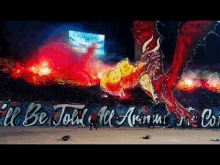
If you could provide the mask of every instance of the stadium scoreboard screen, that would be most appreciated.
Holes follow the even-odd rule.
[[[98,57],[103,57],[105,54],[104,47],[105,39],[105,35],[95,34],[82,32],[74,31],[69,31],[69,41],[68,39],[69,44],[73,46],[73,49],[80,53],[84,53],[88,50],[86,49],[90,47],[94,44],[95,44],[97,49],[96,50],[95,55]]]

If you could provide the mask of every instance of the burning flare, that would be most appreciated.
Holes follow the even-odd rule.
[[[103,74],[107,69],[111,68],[111,65],[107,65],[97,59],[94,55],[95,50],[96,50],[95,46],[89,47],[85,53],[80,55],[70,47],[71,46],[66,45],[64,41],[59,40],[59,42],[55,43],[49,43],[41,47],[39,53],[35,54],[29,59],[25,61],[19,62],[15,62],[14,66],[10,66],[4,63],[4,68],[7,68],[7,72],[10,72],[10,77],[15,78],[21,78],[33,85],[47,85],[56,84],[72,86],[88,87],[91,86],[98,85]]]

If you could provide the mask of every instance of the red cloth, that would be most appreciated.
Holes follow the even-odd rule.
[[[57,112],[55,112],[55,117],[58,117],[59,115],[59,113]]]
[[[79,111],[78,114],[78,116],[82,116],[82,111]]]
[[[93,121],[97,121],[98,117],[97,114],[92,114],[91,119]]]
[[[53,117],[58,117],[59,115],[59,113],[57,112],[53,112]]]
[[[2,112],[2,117],[5,117],[7,113],[6,109],[5,111],[4,109]]]
[[[198,127],[198,121],[196,119],[195,121],[191,121],[192,128],[193,127]]]

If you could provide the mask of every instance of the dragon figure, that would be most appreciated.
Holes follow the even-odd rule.
[[[134,23],[133,34],[136,41],[137,45],[142,46],[141,60],[135,64],[131,64],[128,60],[124,60],[118,64],[115,68],[109,71],[102,77],[101,81],[101,85],[102,89],[112,94],[117,95],[123,95],[125,90],[135,86],[139,83],[144,91],[155,101],[159,101],[164,103],[167,109],[170,113],[174,113],[178,120],[182,115],[190,119],[192,117],[188,110],[181,105],[176,99],[174,95],[174,90],[180,79],[184,68],[185,68],[190,56],[198,41],[205,38],[205,37],[218,22],[212,21],[190,21],[181,26],[178,32],[176,46],[172,63],[170,68],[165,72],[163,70],[162,60],[163,58],[163,54],[160,47],[160,35],[156,28],[156,21],[135,21]]]

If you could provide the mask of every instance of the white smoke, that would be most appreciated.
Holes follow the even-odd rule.
[[[180,82],[181,84],[181,82],[187,85],[195,84],[194,85],[196,88],[204,86],[203,85],[202,81],[207,83],[208,85],[209,86],[205,85],[205,87],[211,88],[209,87],[216,89],[219,93],[220,91],[220,74],[217,72],[211,72],[211,71],[196,69],[198,70],[187,70],[183,73],[181,77]]]
[[[198,70],[188,70],[182,74],[181,79],[181,80],[188,79],[200,79],[200,70],[196,69]]]
[[[188,70],[185,72],[183,74],[181,78],[188,78],[195,79],[206,80],[210,80],[210,81],[214,80],[220,82],[220,74],[217,72],[213,72],[205,70],[201,70],[197,69],[198,70]]]
[[[206,79],[208,84],[209,84],[214,87],[217,87],[220,83],[220,77],[219,73],[216,72],[208,74]]]

